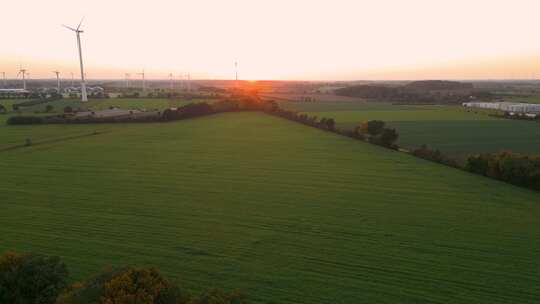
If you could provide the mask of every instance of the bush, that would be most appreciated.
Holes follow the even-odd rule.
[[[511,152],[504,152],[497,154],[484,154],[468,157],[466,169],[471,172],[479,174],[497,179],[521,186],[528,187],[533,189],[540,190],[540,156],[533,156],[523,155]]]
[[[67,276],[68,274],[66,265],[61,261],[59,257],[50,257],[41,255],[29,254],[18,254],[14,252],[8,252],[0,258],[0,303],[21,304],[33,303],[38,304],[53,304],[60,293],[67,285]]]
[[[421,147],[417,149],[412,151],[412,155],[421,158],[439,163],[449,166],[454,167],[459,167],[458,163],[454,160],[449,158],[444,155],[437,149],[433,150],[428,148],[426,145],[422,145]]]
[[[16,125],[35,124],[40,124],[44,122],[42,117],[34,116],[12,116],[7,120],[7,124],[12,125]]]
[[[186,290],[164,278],[156,268],[125,268],[116,270],[109,270],[84,283],[76,283],[65,293],[58,298],[57,304],[70,304],[74,303],[83,304],[99,303],[108,304],[208,304],[243,304],[248,303],[247,297],[238,291],[226,292],[220,289],[208,289],[198,296],[193,296]]]

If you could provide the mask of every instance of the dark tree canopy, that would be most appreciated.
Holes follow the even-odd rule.
[[[54,304],[58,295],[67,285],[67,277],[68,273],[66,265],[61,261],[59,257],[51,257],[33,254],[18,254],[13,252],[9,252],[0,257],[0,303],[21,304]]]

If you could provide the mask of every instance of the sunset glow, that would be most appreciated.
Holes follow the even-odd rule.
[[[306,0],[284,1],[135,1],[43,1],[6,1],[2,5],[3,16],[0,20],[3,41],[0,47],[0,71],[5,71],[8,77],[15,77],[19,65],[26,67],[34,78],[52,78],[52,70],[59,69],[66,78],[70,71],[77,72],[77,54],[74,34],[59,26],[63,24],[74,25],[85,15],[83,42],[88,78],[123,78],[125,73],[135,73],[145,68],[148,78],[166,78],[170,72],[179,77],[189,72],[193,78],[220,79],[234,79],[234,61],[239,61],[239,75],[241,79],[291,79],[324,80],[379,79],[417,79],[436,78],[459,79],[526,79],[540,77],[540,42],[534,35],[540,3],[534,0],[500,1],[477,0],[437,1],[420,0],[400,1],[395,0],[371,1],[310,1]]]

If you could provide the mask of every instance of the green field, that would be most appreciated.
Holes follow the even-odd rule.
[[[47,106],[50,105],[53,107],[53,112],[63,112],[63,110],[67,105],[74,109],[87,110],[101,110],[108,109],[112,106],[124,109],[142,109],[151,110],[156,109],[161,110],[172,107],[179,107],[193,102],[210,101],[207,99],[176,99],[154,98],[112,98],[110,99],[91,99],[85,103],[81,103],[80,100],[70,99],[64,99],[36,105],[27,107],[22,107],[20,111],[29,113],[38,112],[44,112]],[[10,112],[14,103],[22,102],[25,100],[0,100],[0,104],[4,105]]]
[[[540,154],[540,124],[534,122],[500,119],[488,116],[486,111],[476,110],[468,111],[458,106],[417,106],[395,105],[380,103],[327,102],[307,103],[282,102],[281,106],[289,109],[303,112],[320,117],[330,117],[335,119],[337,127],[345,129],[352,129],[362,121],[378,119],[387,122],[389,126],[397,129],[400,136],[398,144],[406,148],[413,149],[425,144],[441,150],[445,153],[460,160],[464,159],[469,155],[487,152],[494,153],[509,150],[516,152],[532,154]]]
[[[0,211],[0,251],[11,249],[59,255],[68,263],[72,280],[78,280],[111,265],[152,265],[194,289],[210,286],[244,289],[259,303],[536,303],[540,297],[540,228],[538,221],[540,202],[538,193],[492,180],[260,113],[232,113],[170,123],[60,126],[51,125],[18,127],[0,124],[0,142],[17,142],[36,133],[44,140],[70,134],[86,134],[99,127],[108,133],[0,152]]]

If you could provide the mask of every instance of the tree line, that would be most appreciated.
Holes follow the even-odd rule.
[[[540,190],[540,156],[525,155],[508,151],[497,153],[489,153],[469,156],[465,164],[461,165],[455,160],[445,155],[437,149],[431,149],[423,144],[420,148],[411,151],[412,155],[421,158],[470,172],[516,185],[536,190]]]
[[[84,304],[89,303],[116,304],[246,304],[250,301],[245,294],[237,290],[233,291],[226,291],[215,288],[206,288],[200,293],[195,293],[184,288],[179,284],[163,276],[157,268],[127,267],[107,270],[82,282],[68,283],[68,270],[66,265],[59,257],[28,253],[22,254],[10,251],[0,257],[0,303],[19,304]]]

